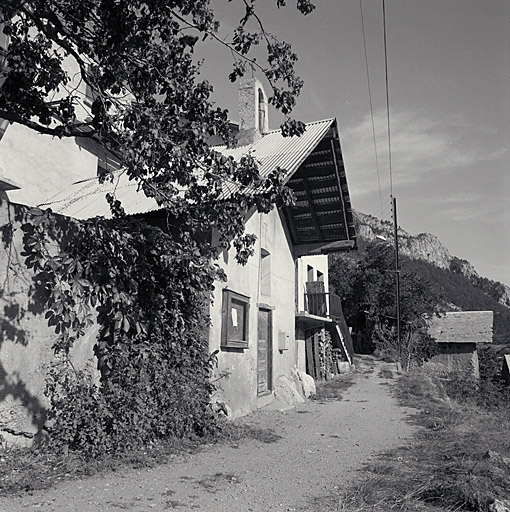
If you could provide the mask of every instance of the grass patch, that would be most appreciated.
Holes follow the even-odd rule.
[[[466,401],[454,400],[449,395],[443,382],[431,378],[421,371],[414,371],[399,377],[397,391],[404,406],[414,407],[417,411],[409,420],[421,427],[410,444],[384,453],[360,471],[354,484],[347,489],[338,491],[323,499],[317,510],[326,511],[413,511],[417,512],[460,511],[489,512],[491,504],[496,500],[505,502],[510,495],[510,410],[504,407],[485,409],[469,397]]]
[[[378,375],[380,378],[393,379],[393,373],[390,369],[386,368],[382,368],[384,369],[381,369]]]
[[[344,391],[346,390],[354,384],[353,380],[353,376],[349,374],[350,375],[338,375],[328,381],[316,383],[316,392],[315,399],[320,401],[333,400],[342,400]]]
[[[220,430],[211,437],[190,439],[172,438],[156,442],[137,451],[91,459],[72,452],[66,457],[59,451],[54,450],[50,445],[38,450],[14,448],[0,450],[0,496],[15,495],[34,492],[52,487],[61,481],[81,479],[99,473],[150,467],[170,462],[177,456],[195,453],[205,445],[214,443],[237,444],[245,440],[253,439],[263,443],[273,443],[282,438],[272,430],[235,422],[225,422]]]

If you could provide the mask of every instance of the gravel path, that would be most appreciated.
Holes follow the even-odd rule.
[[[391,380],[379,376],[384,364],[364,358],[358,359],[354,385],[342,392],[343,400],[311,401],[287,411],[260,411],[244,420],[261,428],[271,428],[279,437],[268,443],[258,440],[246,440],[237,445],[211,446],[198,453],[184,457],[177,457],[170,463],[154,468],[93,476],[85,480],[62,483],[58,488],[22,497],[0,500],[0,512],[11,512],[39,510],[47,512],[73,511],[77,512],[116,511],[126,510],[138,512],[194,510],[212,512],[260,512],[308,510],[313,500],[345,485],[354,471],[375,454],[385,449],[404,444],[414,431],[404,420],[408,410],[401,408],[390,394]]]

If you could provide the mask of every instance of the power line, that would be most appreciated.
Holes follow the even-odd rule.
[[[385,220],[390,217],[391,217],[392,209],[391,205],[389,202],[388,205],[385,207],[384,208],[383,212],[382,219]]]
[[[400,291],[400,280],[399,257],[398,234],[397,208],[396,199],[393,195],[392,166],[391,138],[390,115],[389,90],[388,69],[387,46],[386,14],[385,5],[385,0],[383,0],[382,6],[383,16],[384,44],[385,68],[386,101],[387,113],[388,147],[389,166],[390,188],[390,198],[392,205],[394,236],[395,266],[396,292],[396,307],[397,329],[397,338],[399,361],[401,360],[401,336]]]
[[[383,206],[381,186],[377,147],[376,139],[372,97],[370,77],[369,71],[367,51],[366,36],[364,20],[364,14],[362,4],[362,0],[359,0],[360,6],[361,21],[363,38],[364,50],[366,72],[367,78],[369,99],[371,116],[372,131],[374,147],[376,167],[377,173],[379,193],[380,204],[381,212],[381,218],[383,215]]]
[[[388,71],[387,43],[386,18],[385,0],[383,0],[382,6],[383,20],[384,45],[385,67],[385,76],[386,98],[387,123],[388,141],[389,174],[390,184],[390,196],[393,197],[392,165],[391,139],[390,118],[389,86]]]

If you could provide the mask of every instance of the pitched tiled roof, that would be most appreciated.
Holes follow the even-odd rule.
[[[144,193],[138,190],[138,184],[129,180],[125,173],[117,172],[114,176],[113,182],[99,183],[98,179],[94,178],[77,182],[65,190],[52,197],[45,203],[39,206],[49,207],[57,213],[80,219],[84,219],[96,216],[110,217],[110,209],[104,197],[106,193],[114,193],[117,199],[121,201],[124,208],[128,214],[145,213],[159,209],[155,199],[146,197]],[[267,177],[277,166],[287,171],[286,180],[290,178],[329,130],[334,122],[334,118],[307,124],[305,132],[299,137],[283,137],[280,130],[271,131],[253,144],[229,149],[224,146],[216,146],[216,150],[237,160],[247,153],[259,161],[259,171],[263,177]],[[225,195],[231,193],[236,185],[225,183]]]
[[[440,343],[483,343],[492,342],[493,328],[493,311],[465,311],[463,312],[448,312],[443,316],[434,318],[431,322],[428,333]]]

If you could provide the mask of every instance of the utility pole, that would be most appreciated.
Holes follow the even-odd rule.
[[[398,237],[397,210],[396,202],[396,198],[392,196],[392,204],[393,216],[394,232],[395,254],[395,268],[396,290],[396,308],[397,330],[397,338],[399,357],[400,361],[401,349],[401,341],[400,300],[400,281],[399,260]]]

